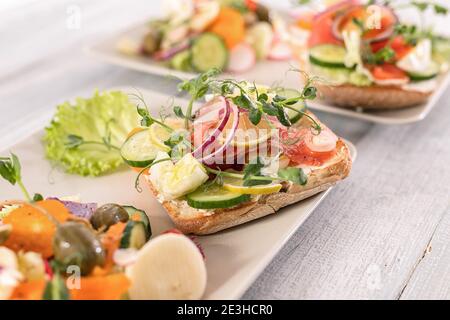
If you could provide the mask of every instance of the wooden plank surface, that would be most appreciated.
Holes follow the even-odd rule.
[[[396,127],[381,126],[330,115],[318,115],[341,135],[357,144],[359,151],[359,157],[350,178],[334,189],[326,200],[297,232],[244,296],[244,298],[364,298],[385,299],[434,297],[449,298],[449,274],[450,251],[448,247],[450,215],[450,171],[447,166],[450,161],[450,93],[448,90],[435,111],[424,121],[418,124]],[[0,135],[26,127],[27,122],[47,110],[53,109],[58,102],[80,95],[90,95],[95,88],[102,89],[122,85],[146,87],[168,93],[176,93],[176,83],[163,78],[139,73],[101,63],[83,55],[83,47],[101,37],[117,32],[159,11],[159,1],[137,0],[124,2],[119,0],[86,1],[48,0],[31,2],[19,9],[0,11],[0,40],[3,44],[0,53]],[[81,7],[82,23],[80,30],[67,29],[67,8],[72,5]],[[423,257],[430,244],[433,249]]]

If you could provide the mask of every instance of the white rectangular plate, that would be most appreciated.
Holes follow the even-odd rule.
[[[87,53],[102,60],[113,64],[143,72],[165,76],[171,75],[183,79],[190,78],[196,75],[191,73],[182,72],[170,69],[154,61],[147,57],[126,55],[118,52],[116,46],[120,39],[126,38],[135,39],[145,32],[144,26],[140,25],[129,30],[123,34],[117,35],[96,44],[86,49]],[[353,109],[343,109],[324,102],[317,101],[309,104],[310,108],[318,110],[382,124],[402,124],[416,122],[424,119],[436,104],[450,82],[450,75],[449,73],[441,78],[438,88],[429,99],[427,103],[410,108],[390,111],[368,111],[360,112]],[[294,61],[286,62],[265,61],[257,63],[250,71],[233,76],[257,83],[268,85],[278,84],[287,87],[295,88],[301,86],[300,75],[291,72],[287,73],[290,68],[298,66]],[[229,77],[231,74],[224,74],[224,77]]]
[[[252,283],[291,236],[328,194],[331,189],[283,209],[272,215],[213,235],[198,237],[198,240],[205,252],[208,277],[205,299],[238,299]],[[66,174],[59,169],[55,168],[45,159],[44,150],[41,140],[44,133],[43,128],[48,122],[48,115],[40,118],[40,123],[36,122],[34,128],[30,128],[29,135],[17,142],[17,138],[10,134],[7,142],[5,138],[0,139],[3,150],[0,154],[5,155],[11,151],[18,155],[22,163],[23,179],[30,192],[38,192],[46,196],[62,196],[79,195],[84,202],[131,204],[146,211],[150,218],[153,235],[157,235],[174,226],[161,206],[144,186],[146,182],[142,181],[143,193],[138,193],[134,188],[134,180],[137,174],[127,169],[105,176],[92,178]],[[170,96],[140,89],[145,99],[158,106],[166,104],[171,100]],[[0,194],[3,200],[21,198],[20,192],[15,188],[2,181],[0,185]],[[356,149],[353,144],[347,142],[353,158],[356,158]],[[122,89],[133,93],[135,89]],[[175,99],[176,102],[184,100]]]

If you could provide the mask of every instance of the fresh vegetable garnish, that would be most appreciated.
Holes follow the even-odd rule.
[[[288,60],[292,58],[291,41],[284,20],[272,13],[261,3],[250,0],[234,0],[230,1],[218,0],[172,0],[166,4],[167,14],[164,19],[154,20],[148,23],[148,29],[139,40],[128,38],[121,39],[117,46],[122,53],[129,55],[145,55],[161,63],[165,66],[185,72],[204,72],[213,68],[223,71],[238,72],[243,72],[250,69],[259,60],[267,59],[276,60]]]
[[[433,55],[434,62],[431,58],[433,51],[439,51],[438,47],[433,39],[441,39],[430,29],[425,28],[423,22],[421,26],[402,24],[396,16],[396,11],[406,8],[414,8],[418,10],[422,23],[424,18],[423,13],[430,8],[438,15],[446,15],[449,11],[443,6],[429,1],[386,1],[383,5],[370,1],[364,5],[357,1],[342,1],[315,16],[309,43],[311,68],[314,73],[329,79],[337,85],[347,83],[358,86],[367,86],[372,84],[401,86],[413,81],[420,81],[432,79],[439,74],[437,63],[445,61],[439,53]],[[434,44],[425,48],[422,44],[427,41]]]
[[[47,157],[63,167],[67,172],[85,176],[89,175],[96,176],[110,172],[120,167],[123,163],[119,148],[125,140],[129,132],[139,124],[136,108],[125,93],[117,91],[99,93],[97,91],[92,98],[86,99],[78,98],[75,103],[66,102],[59,106],[50,124],[46,129],[44,140]],[[152,120],[144,115],[146,123]]]

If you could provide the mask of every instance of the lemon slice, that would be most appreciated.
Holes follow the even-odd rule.
[[[152,143],[161,150],[167,152],[171,150],[169,146],[165,145],[164,142],[170,138],[170,133],[167,129],[156,123],[153,123],[149,128],[149,137]]]
[[[252,124],[247,114],[241,114],[239,121],[238,127],[235,133],[235,137],[232,139],[230,145],[238,147],[251,148],[267,141],[271,136],[274,132],[270,124],[263,118],[258,125]],[[231,131],[230,127],[232,122],[230,119],[224,129],[225,135],[220,136],[220,141],[223,143],[226,139],[226,135]]]
[[[224,178],[224,182],[223,186],[226,190],[237,193],[255,195],[270,194],[278,192],[281,190],[282,186],[280,183],[274,183],[266,185],[246,186],[242,186],[242,180],[238,179]]]

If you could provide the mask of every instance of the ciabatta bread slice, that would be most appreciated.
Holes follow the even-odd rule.
[[[348,84],[337,85],[335,86],[319,84],[316,84],[321,99],[339,107],[350,108],[355,108],[360,107],[364,109],[379,110],[398,109],[415,106],[426,102],[430,96],[432,92],[426,92],[407,90],[397,86],[380,86],[374,85],[366,87],[361,87]]]
[[[201,235],[210,234],[254,220],[275,213],[283,207],[295,203],[312,196],[329,188],[339,181],[348,176],[351,170],[352,162],[348,147],[340,138],[337,143],[337,151],[335,156],[320,167],[313,167],[307,170],[308,179],[306,185],[302,186],[289,183],[285,183],[283,189],[277,193],[255,197],[249,202],[227,209],[205,210],[195,209],[188,206],[186,200],[176,200],[164,201],[159,195],[156,189],[149,180],[150,189],[154,195],[161,203],[178,229],[184,233]]]

